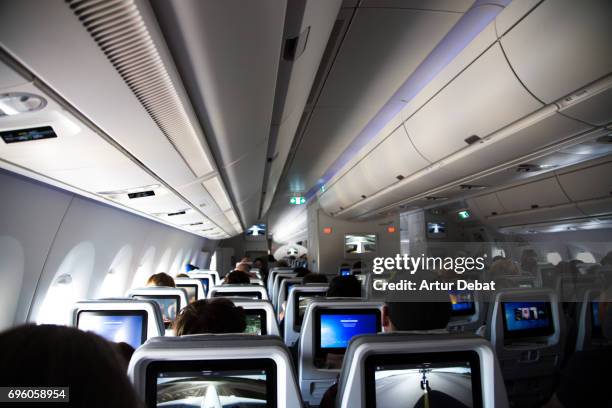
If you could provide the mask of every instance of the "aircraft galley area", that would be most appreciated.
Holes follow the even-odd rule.
[[[0,407],[333,408],[531,408],[612,407],[612,0],[0,0]]]

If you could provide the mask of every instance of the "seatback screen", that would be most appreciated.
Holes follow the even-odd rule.
[[[77,327],[84,331],[91,331],[99,335],[112,342],[125,342],[135,348],[139,347],[146,339],[147,333],[147,314],[145,310],[105,311],[90,311],[80,310],[77,316]]]
[[[267,335],[267,318],[265,310],[257,309],[245,309],[246,319],[246,328],[244,333],[258,335]]]
[[[366,406],[370,407],[385,408],[397,407],[401,400],[401,407],[426,407],[433,408],[462,407],[482,407],[482,399],[479,355],[473,351],[466,352],[450,352],[407,354],[373,355],[366,358],[365,365],[366,389]]]
[[[593,301],[590,303],[591,323],[592,329],[591,338],[602,338],[603,336],[600,318],[600,309],[598,301]]]
[[[295,296],[294,323],[294,330],[299,332],[302,325],[306,309],[307,309],[308,305],[312,302],[313,298],[318,297],[325,296],[326,290],[319,292],[305,292],[299,291],[295,292]]]
[[[509,338],[541,337],[554,334],[554,330],[550,302],[502,302],[502,307],[504,330],[504,337]]]
[[[452,309],[451,316],[469,316],[475,314],[474,293],[470,291],[454,290],[449,292],[449,296],[451,301]]]
[[[381,318],[379,309],[351,309],[353,310],[341,309],[336,310],[330,309],[317,309],[315,317],[316,353],[320,355],[327,352],[338,353],[343,353],[352,337],[362,334],[374,334],[381,331]]]
[[[161,311],[162,317],[165,324],[167,325],[175,319],[178,311],[179,311],[179,299],[180,299],[178,295],[136,295],[132,297],[136,299],[146,300],[150,300],[155,301],[158,305]]]
[[[197,286],[196,284],[190,285],[192,284],[177,284],[176,286],[179,288],[184,289],[187,291],[188,301],[190,303],[195,302],[197,299]]]
[[[152,362],[147,368],[147,386],[146,397],[147,407],[169,407],[173,408],[186,407],[276,407],[276,366],[272,359],[258,359],[254,360],[163,361]]]

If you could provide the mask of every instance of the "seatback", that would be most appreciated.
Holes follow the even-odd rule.
[[[129,365],[128,372],[136,391],[149,407],[155,407],[159,396],[163,396],[165,402],[189,399],[189,404],[194,404],[195,398],[197,406],[224,406],[230,402],[237,404],[244,402],[258,402],[263,406],[282,408],[290,408],[303,406],[294,374],[289,352],[280,339],[274,336],[230,335],[219,335],[205,334],[151,339],[134,353]],[[164,389],[171,388],[171,392],[164,393]]]
[[[280,318],[280,311],[281,313],[283,303],[285,303],[287,299],[288,292],[291,287],[302,283],[302,278],[287,278],[282,281],[280,285],[279,290],[277,301],[277,314]]]
[[[324,297],[328,288],[328,284],[317,284],[295,285],[290,289],[285,312],[284,325],[284,341],[287,346],[292,346],[299,339],[303,319],[307,304],[304,307],[300,308],[300,303],[298,298],[319,296]]]
[[[496,293],[488,315],[485,335],[491,342],[497,354],[506,383],[508,394],[512,400],[519,404],[523,401],[533,401],[551,394],[553,390],[553,380],[558,370],[563,357],[565,333],[565,322],[559,304],[557,294],[551,289],[504,289]]]
[[[324,393],[335,381],[339,373],[339,369],[326,368],[314,360],[321,361],[319,352],[326,349],[332,351],[332,355],[339,355],[329,344],[322,344],[320,332],[328,333],[328,327],[321,329],[318,325],[318,318],[321,314],[330,313],[348,315],[354,311],[365,312],[375,312],[380,319],[384,303],[380,302],[365,301],[358,298],[315,298],[308,306],[305,313],[298,349],[298,375],[300,387],[304,401],[311,405],[318,405]],[[329,340],[335,342],[344,336],[326,336],[325,343]],[[338,324],[332,323],[326,326],[334,326],[342,330],[342,321]],[[344,329],[349,335],[358,331],[349,329]],[[381,331],[381,322],[378,320],[376,330]]]
[[[187,293],[185,289],[172,287],[158,287],[147,287],[130,289],[126,295],[128,297],[149,300],[155,300],[158,304],[162,313],[162,317],[166,325],[169,326],[169,324],[188,303]],[[178,300],[178,307],[176,305]]]
[[[186,289],[188,296],[188,300],[189,302],[193,301],[189,298],[194,291],[195,293],[195,300],[206,299],[206,292],[202,283],[199,279],[191,278],[176,278],[174,279],[176,287]]]
[[[451,317],[447,327],[449,331],[456,332],[474,332],[484,325],[487,316],[486,311],[486,304],[480,291],[452,291],[448,293],[451,298],[452,310]]]
[[[188,273],[189,279],[195,279],[201,282],[205,293],[208,298],[210,290],[214,287],[217,286],[216,279],[215,275],[209,272],[203,272],[199,271],[197,272],[192,272]]]
[[[274,281],[272,291],[270,294],[273,305],[278,309],[278,295],[280,291],[280,286],[283,280],[295,277],[298,275],[293,272],[280,272],[274,277]]]
[[[199,269],[198,271],[194,270],[193,273],[206,273],[213,276],[214,280],[214,285],[218,285],[221,284],[221,278],[219,272],[215,270],[205,269]]]
[[[209,298],[220,297],[250,297],[254,298],[256,297],[261,300],[268,300],[267,292],[263,286],[248,284],[224,284],[219,286],[215,286],[209,293]]]
[[[87,300],[76,302],[73,307],[71,325],[86,331],[93,331],[111,341],[123,341],[136,348],[145,341],[150,338],[164,335],[165,330],[160,309],[154,301],[150,300],[122,299],[111,299]],[[135,341],[128,341],[128,337],[132,337],[132,333],[127,333],[129,329],[134,329],[137,324],[142,322],[145,329],[141,331],[142,337],[139,345],[135,345]],[[118,317],[121,323],[121,327],[117,327],[117,321],[113,322],[113,330],[106,330],[102,327],[108,317]],[[117,329],[126,329],[123,334],[127,338],[117,337]],[[85,317],[90,319],[85,325]],[[137,316],[143,316],[140,320]],[[123,315],[127,318],[122,319]]]
[[[273,308],[269,300],[263,300],[243,298],[235,297],[237,298],[232,298],[232,302],[237,306],[242,307],[247,315],[247,327],[250,323],[250,316],[260,316],[262,329],[261,334],[256,335],[265,335],[280,336],[280,332]],[[256,334],[255,332],[250,334]]]
[[[600,290],[587,290],[584,294],[583,300],[579,306],[578,315],[578,329],[576,345],[576,351],[580,351],[607,348],[612,348],[612,340],[606,339],[603,334],[601,324],[602,318],[599,311],[598,301],[602,293]]]
[[[273,289],[274,279],[276,275],[277,274],[283,272],[292,272],[294,268],[286,267],[273,267],[275,268],[271,268],[268,274],[266,285],[267,291],[271,294]]]
[[[423,406],[459,406],[451,402],[458,399],[465,406],[478,406],[473,399],[472,392],[481,399],[483,408],[508,408],[508,402],[500,368],[493,349],[487,341],[474,335],[456,334],[428,334],[391,333],[385,334],[358,336],[352,339],[346,353],[339,381],[336,406],[342,408],[417,406],[417,401],[426,402]],[[440,403],[436,405],[434,398],[439,399]]]
[[[264,285],[262,280],[258,278],[250,278],[250,283],[256,285],[258,285],[263,287]]]

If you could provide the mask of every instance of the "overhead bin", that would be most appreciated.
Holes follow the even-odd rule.
[[[607,197],[598,199],[585,201],[578,203],[577,206],[583,213],[589,216],[598,216],[612,214],[612,197]]]
[[[586,168],[579,170],[566,173],[559,175],[559,182],[567,195],[574,201],[581,201],[610,196],[612,193],[612,162],[608,162],[599,165]]]
[[[507,212],[513,212],[544,207],[548,207],[568,203],[570,202],[567,197],[563,192],[555,177],[551,177],[546,179],[514,187],[510,189],[498,191],[497,195],[502,205]]]
[[[541,208],[534,210],[528,210],[512,213],[498,215],[489,217],[487,222],[497,227],[503,227],[534,224],[551,221],[558,221],[579,218],[585,216],[573,203],[569,203],[547,208]]]
[[[612,52],[610,52],[610,40],[612,36],[612,26],[609,19],[612,14],[612,3],[608,0],[594,0],[579,2],[572,0],[548,0],[543,2],[506,34],[501,39],[501,43],[510,64],[523,84],[538,98],[546,103],[551,103],[607,75],[612,72]]]
[[[474,198],[471,206],[477,211],[484,217],[491,216],[504,213],[505,211],[499,199],[495,193],[492,193]]]
[[[445,88],[432,100],[405,122],[407,132],[419,152],[432,162],[437,161],[468,146],[466,139],[474,135],[482,138],[544,106],[530,95],[519,83],[508,65],[498,44],[495,44]]]

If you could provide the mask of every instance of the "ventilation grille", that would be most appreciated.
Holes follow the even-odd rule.
[[[183,158],[196,177],[201,177],[214,171],[202,145],[202,141],[188,115],[179,95],[150,35],[134,0],[65,0],[151,117],[163,133]]]

